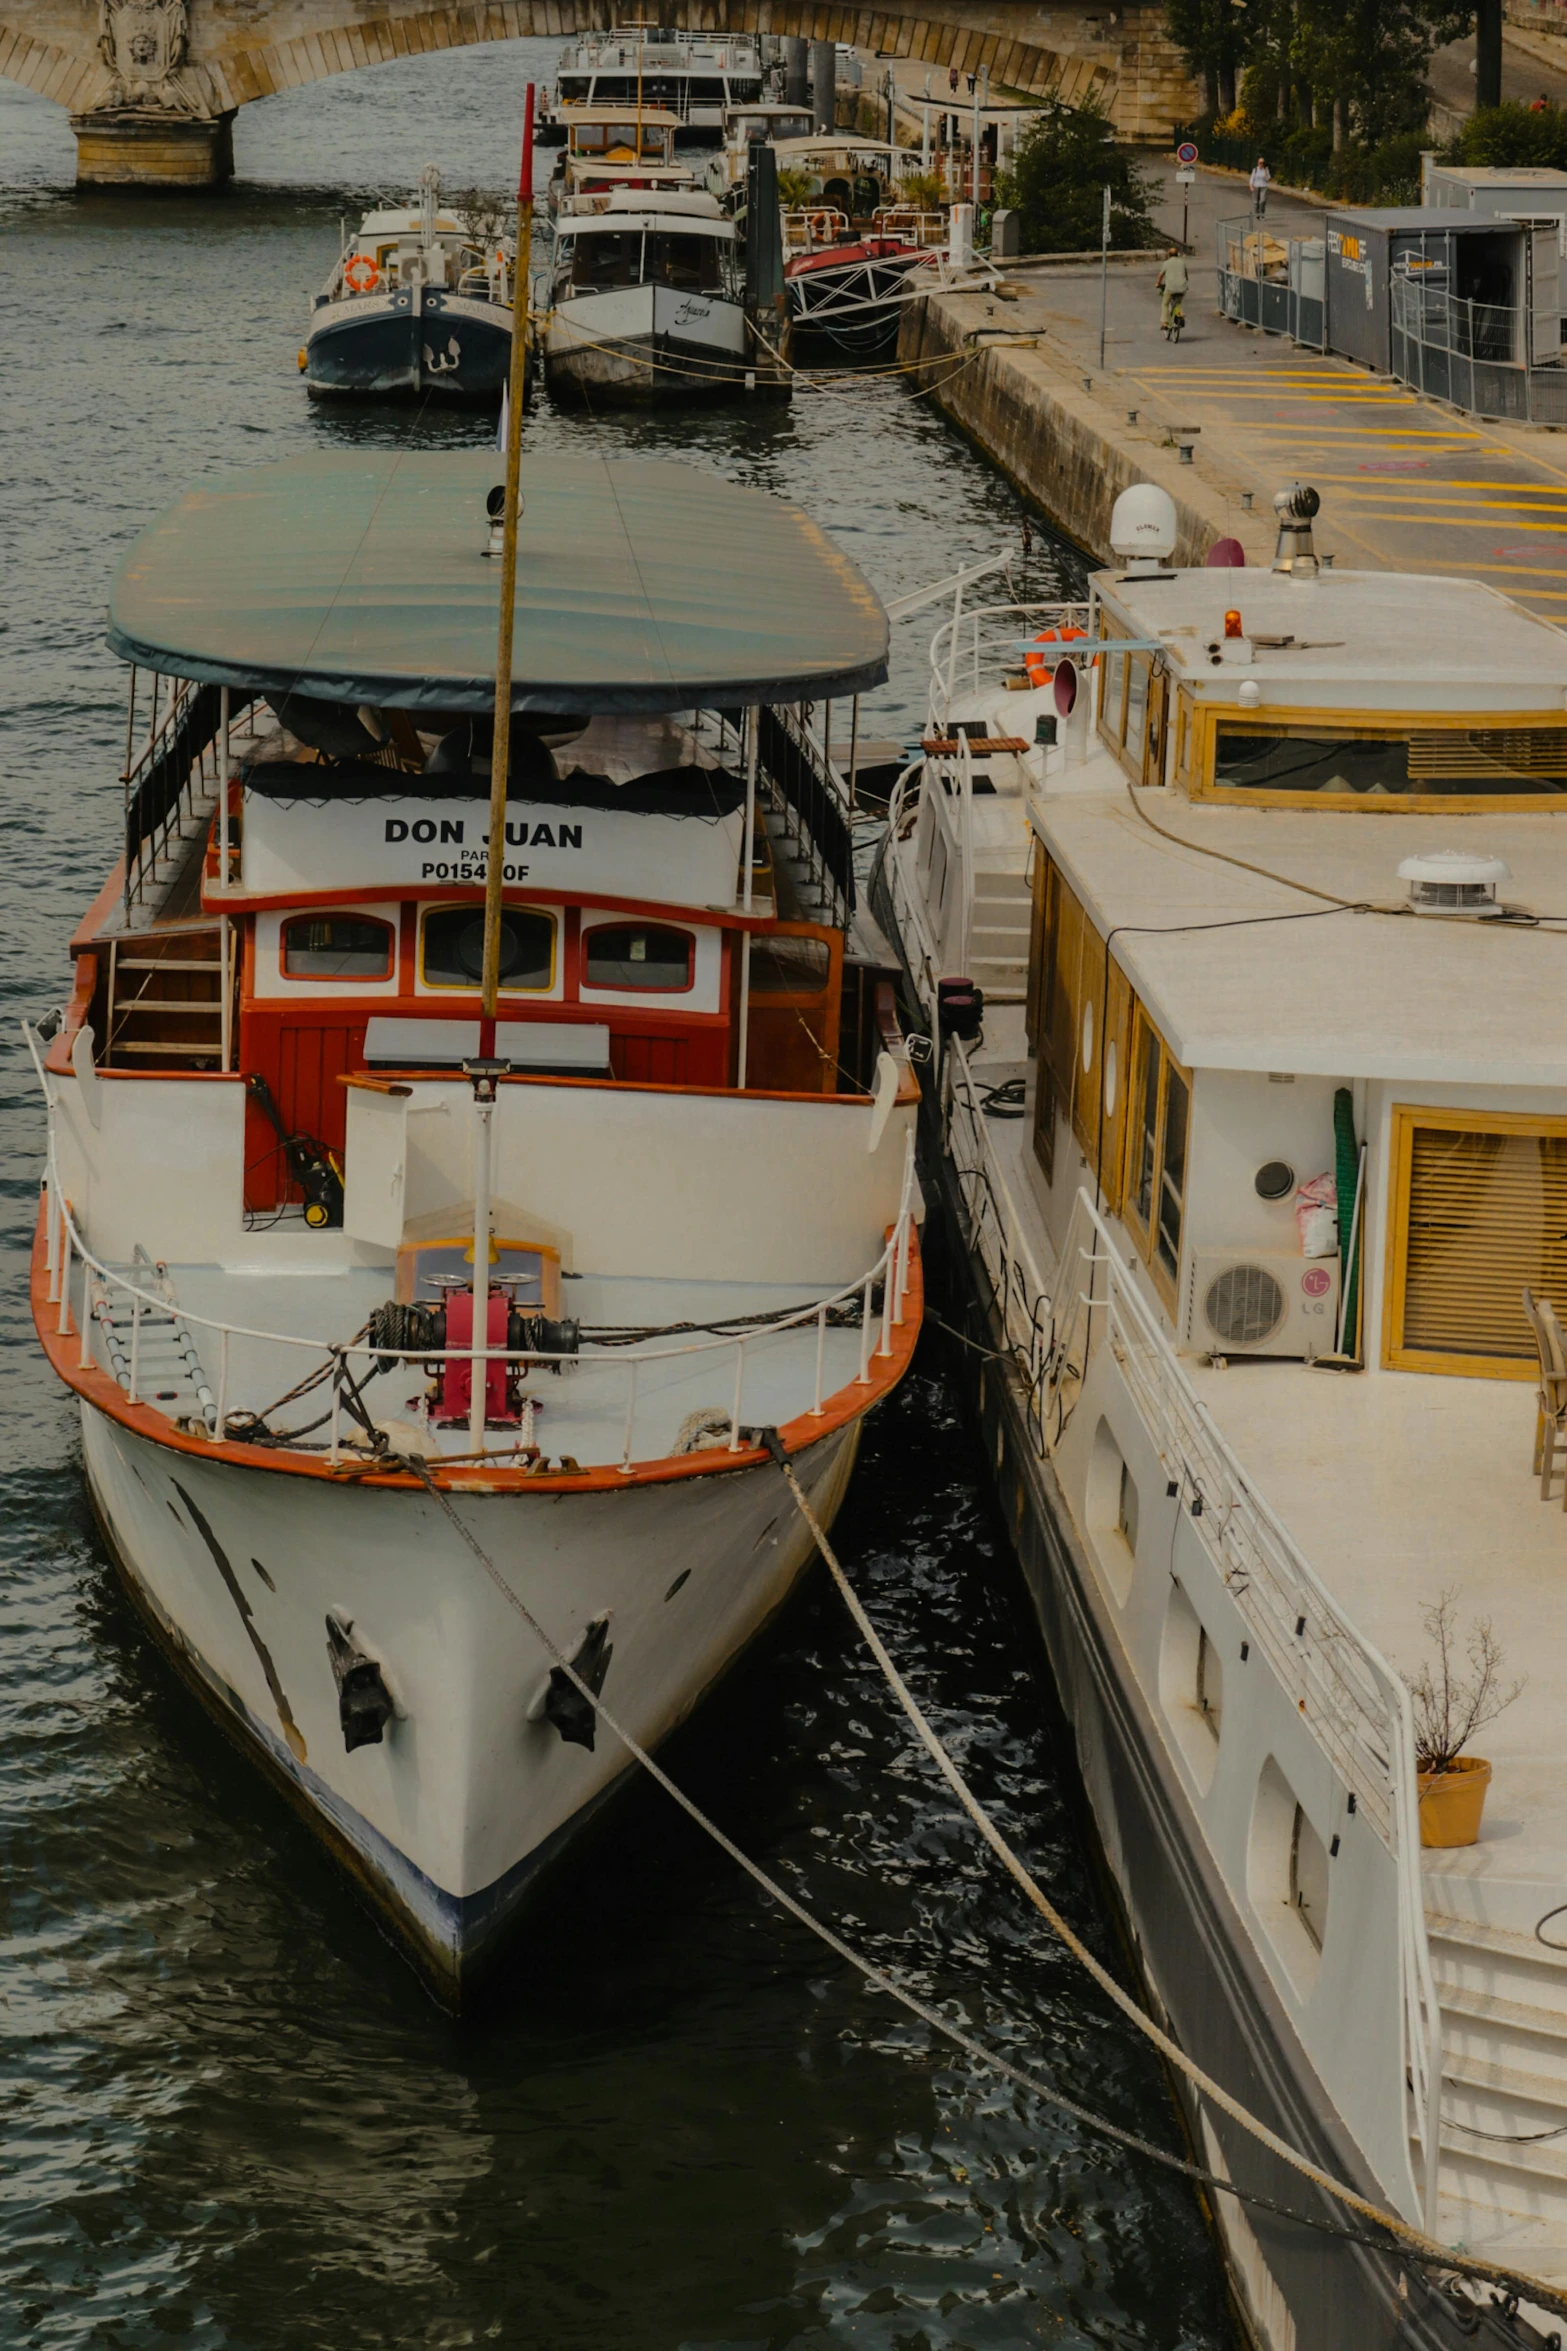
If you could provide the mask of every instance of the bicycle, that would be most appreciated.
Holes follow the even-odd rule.
[[[1178,344],[1185,323],[1181,297],[1177,295],[1171,298],[1168,318],[1163,329],[1166,340],[1173,344]]]

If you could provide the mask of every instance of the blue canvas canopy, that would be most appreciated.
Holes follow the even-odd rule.
[[[501,564],[490,556],[486,499],[501,470],[492,451],[451,453],[333,452],[222,474],[188,492],[136,540],[110,599],[109,644],[124,658],[171,675],[275,697],[293,692],[341,704],[475,713],[493,708]],[[549,457],[523,465],[512,703],[515,711],[651,712],[841,697],[878,684],[887,676],[887,614],[865,578],[802,510],[779,499],[679,465]]]

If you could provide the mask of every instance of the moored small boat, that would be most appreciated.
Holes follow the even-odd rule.
[[[734,393],[756,369],[746,317],[744,267],[734,224],[706,192],[653,196],[627,190],[591,200],[594,208],[563,212],[557,222],[549,310],[542,331],[545,380],[554,397],[583,401],[658,403]]]
[[[315,298],[300,366],[311,398],[381,397],[481,404],[498,402],[510,365],[516,265],[514,240],[500,218],[465,223],[439,204],[439,174],[430,166],[422,176],[417,203],[371,212],[346,242],[327,284]]]
[[[775,143],[781,183],[788,198],[782,216],[788,310],[803,348],[824,345],[853,358],[873,356],[895,343],[904,304],[933,279],[948,245],[948,215],[943,208],[911,200],[904,185],[919,160],[909,151],[874,140],[839,135],[782,139]]]

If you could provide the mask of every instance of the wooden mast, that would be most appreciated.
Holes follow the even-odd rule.
[[[531,237],[535,85],[527,84],[518,202],[518,236],[513,281],[513,330],[506,429],[503,537],[482,974],[480,1054],[485,1059],[494,1055],[499,985],[500,945],[505,850],[505,828],[511,722],[511,692],[519,511],[520,444],[526,376],[529,272]]]

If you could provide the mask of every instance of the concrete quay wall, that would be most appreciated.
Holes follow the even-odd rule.
[[[1200,566],[1215,538],[1233,534],[1261,541],[1257,525],[1240,528],[1229,501],[1203,481],[1156,419],[1126,423],[1127,408],[1099,395],[1098,385],[1113,390],[1108,376],[1085,390],[1082,373],[1068,374],[1066,354],[1052,354],[1044,337],[996,341],[1010,332],[977,296],[930,296],[906,310],[900,332],[899,359],[911,367],[915,381],[1063,532],[1103,564],[1112,561],[1108,535],[1111,511],[1120,492],[1138,481],[1155,481],[1175,499],[1179,533],[1174,562]]]

